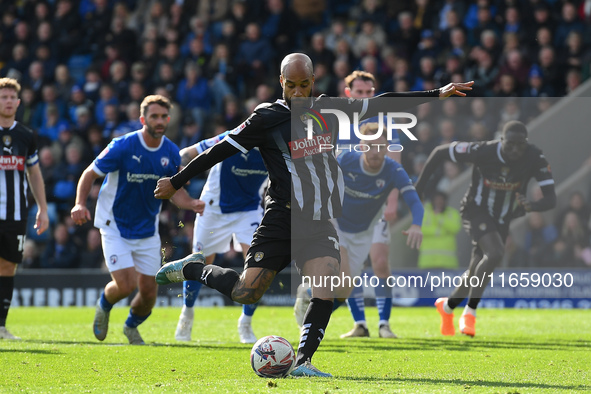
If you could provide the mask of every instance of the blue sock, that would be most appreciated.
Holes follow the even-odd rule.
[[[347,301],[350,311],[355,322],[365,322],[365,307],[363,295],[363,291],[362,287],[355,287],[351,295]]]
[[[243,304],[243,314],[247,316],[253,316],[253,315],[259,304],[258,301],[257,303],[251,304]]]
[[[183,289],[184,305],[187,307],[193,307],[198,297],[199,292],[202,286],[201,282],[190,280],[188,280],[183,282]]]
[[[333,301],[333,312],[341,306],[346,300],[347,299],[339,299],[335,298]]]
[[[391,313],[392,305],[391,289],[386,285],[386,278],[379,278],[378,287],[375,288],[376,298],[376,303],[378,311],[380,322],[389,321]]]
[[[135,315],[130,308],[130,311],[127,319],[125,323],[126,326],[131,328],[135,328],[145,321],[150,315],[151,311],[148,315],[142,316]]]
[[[100,307],[104,310],[108,312],[111,310],[114,304],[109,303],[107,299],[105,297],[104,290],[101,294],[99,302]]]

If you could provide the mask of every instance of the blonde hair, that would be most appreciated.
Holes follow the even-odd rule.
[[[362,80],[363,81],[371,81],[374,86],[376,85],[376,81],[374,76],[370,73],[365,71],[355,70],[344,79],[344,81],[347,87],[350,88],[353,86],[353,82],[358,79]]]
[[[21,90],[21,86],[20,85],[17,81],[16,79],[10,78],[4,77],[6,78],[0,78],[0,89],[10,89],[15,90],[17,94],[19,94]]]

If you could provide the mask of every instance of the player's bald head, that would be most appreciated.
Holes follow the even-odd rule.
[[[284,77],[288,73],[292,71],[298,70],[305,70],[310,76],[313,75],[313,65],[311,59],[306,55],[302,53],[293,53],[286,56],[281,63],[281,73]]]

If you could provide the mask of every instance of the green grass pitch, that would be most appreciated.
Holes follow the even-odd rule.
[[[442,337],[439,333],[439,321],[435,308],[393,308],[391,321],[393,330],[401,338],[394,340],[377,338],[377,313],[374,307],[367,310],[371,338],[341,340],[338,336],[353,327],[347,308],[341,308],[333,315],[325,337],[312,362],[319,368],[334,375],[333,379],[307,378],[263,379],[255,375],[249,364],[250,345],[239,344],[236,326],[240,308],[196,308],[192,343],[179,343],[173,339],[180,308],[157,308],[139,330],[148,346],[128,346],[121,328],[128,312],[128,308],[114,308],[111,315],[109,335],[103,343],[96,341],[90,328],[95,308],[12,308],[7,326],[14,334],[23,337],[22,341],[0,341],[0,392],[72,392],[76,393],[131,392],[190,392],[268,393],[291,392],[334,393],[402,392],[415,393],[486,393],[575,392],[591,390],[591,319],[587,310],[507,310],[484,309],[479,311],[476,337]],[[275,334],[286,338],[296,347],[299,335],[290,307],[260,307],[254,316],[253,329],[258,336]]]

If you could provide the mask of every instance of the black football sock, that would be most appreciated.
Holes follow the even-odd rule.
[[[329,300],[324,300],[317,298],[312,298],[305,316],[303,322],[300,340],[297,353],[296,366],[303,364],[306,360],[310,360],[317,349],[324,336],[326,328],[329,322],[333,307],[333,301]]]
[[[5,326],[8,313],[11,303],[13,294],[14,286],[14,276],[0,276],[0,327]]]
[[[232,269],[220,267],[216,265],[205,265],[202,263],[188,263],[183,269],[183,274],[186,280],[194,280],[216,290],[232,299],[232,291],[236,283],[239,279],[239,274]]]
[[[447,304],[451,309],[455,309],[468,295],[470,288],[465,284],[468,283],[465,278],[469,278],[469,271],[466,271],[462,276],[462,284],[454,289],[448,299]]]
[[[462,283],[455,289],[450,296],[447,303],[451,309],[455,309],[469,294],[471,290],[471,286],[469,284],[469,278],[475,274],[478,266],[484,258],[484,254],[479,247],[474,247],[471,254],[471,258],[469,268],[462,275]]]

